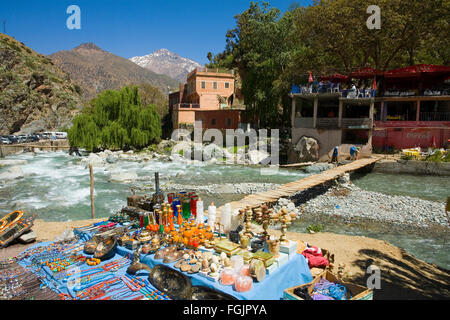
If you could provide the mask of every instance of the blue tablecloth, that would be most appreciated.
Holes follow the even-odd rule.
[[[288,288],[310,282],[313,279],[306,260],[301,254],[296,254],[285,264],[276,270],[271,274],[266,276],[264,280],[259,283],[254,280],[252,289],[247,292],[241,293],[234,290],[233,286],[225,286],[217,282],[212,281],[198,274],[184,274],[189,277],[193,286],[202,285],[227,293],[241,300],[278,300],[282,299],[284,290]],[[53,277],[53,272],[46,267],[42,267],[40,273],[44,272],[49,280],[47,284],[50,288],[63,293],[68,293],[74,297],[76,292],[68,288],[66,283]],[[112,259],[102,262],[100,266],[128,255],[132,256],[132,251],[118,245],[116,254]],[[154,259],[154,254],[145,255],[141,253],[141,261],[146,264],[152,267],[158,264],[162,264],[162,260],[158,260]],[[116,276],[120,277],[126,273],[127,265],[114,273]],[[25,267],[31,266],[29,260],[19,261],[19,264]],[[137,275],[147,278],[149,272],[145,270],[141,270]],[[32,247],[47,245],[51,242],[37,244]],[[176,270],[173,266],[176,263],[171,263],[166,265]]]
[[[227,293],[241,300],[278,300],[282,299],[284,290],[288,288],[310,282],[313,280],[312,276],[306,260],[303,255],[295,254],[288,262],[269,275],[266,275],[265,279],[259,283],[254,280],[252,290],[242,293],[235,291],[232,286],[226,286],[208,279],[198,274],[194,274],[182,273],[190,278],[193,286],[202,285]],[[158,260],[154,259],[154,254],[145,255],[141,253],[141,261],[152,268],[156,265],[163,264],[162,259]],[[118,247],[118,253],[122,255],[132,254],[133,252],[123,247]],[[174,267],[175,262],[166,265],[176,270],[182,272]]]

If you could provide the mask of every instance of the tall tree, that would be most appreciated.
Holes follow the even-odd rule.
[[[68,131],[68,136],[71,146],[75,146],[87,149],[93,151],[103,148],[115,149],[142,148],[153,142],[158,142],[161,136],[161,118],[154,105],[150,104],[145,106],[142,105],[142,100],[139,94],[139,89],[137,86],[129,87],[128,86],[119,91],[107,90],[100,94],[90,102],[89,106],[85,107],[80,115],[76,116],[73,122],[73,127]]]

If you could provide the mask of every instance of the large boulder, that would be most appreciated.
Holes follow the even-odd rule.
[[[22,170],[19,166],[14,166],[10,168],[7,171],[0,174],[0,181],[7,181],[16,179],[21,178],[25,175],[24,174]]]
[[[108,162],[110,164],[116,163],[119,159],[118,156],[111,154],[112,155],[108,155],[106,158],[106,162]]]
[[[307,162],[318,161],[319,157],[319,145],[318,141],[314,138],[305,136],[302,136],[298,142],[294,145],[293,152],[295,156],[295,162]]]
[[[269,153],[259,150],[250,150],[248,153],[248,157],[250,165],[251,164],[258,164],[262,162],[262,161],[270,156]]]
[[[131,171],[127,172],[111,172],[109,180],[112,182],[122,182],[120,183],[131,182],[137,180],[138,177],[135,171]]]
[[[102,167],[106,164],[104,158],[94,153],[90,153],[88,157],[82,159],[82,162],[86,163],[86,167],[89,167],[87,166],[91,165],[94,167]]]

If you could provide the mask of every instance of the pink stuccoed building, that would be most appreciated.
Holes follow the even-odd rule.
[[[186,83],[180,85],[179,91],[175,92],[169,94],[169,109],[172,119],[173,129],[193,125],[195,121],[202,121],[202,128],[206,129],[210,128],[225,129],[236,129],[240,123],[243,107],[238,101],[235,88],[235,78],[234,73],[231,69],[225,71],[216,69],[198,68],[192,71],[188,74]]]

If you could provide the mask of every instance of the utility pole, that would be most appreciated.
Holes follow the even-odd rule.
[[[3,20],[3,33],[6,34],[6,20]]]

